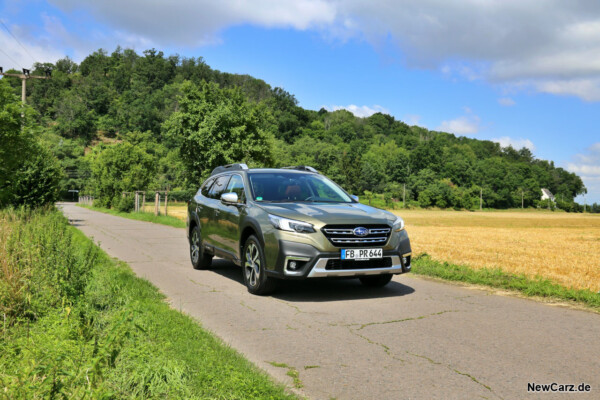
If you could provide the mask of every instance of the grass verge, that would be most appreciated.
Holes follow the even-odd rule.
[[[96,211],[107,213],[113,215],[131,219],[136,220],[161,224],[170,226],[178,228],[184,228],[186,225],[185,221],[183,221],[175,217],[166,215],[160,215],[156,216],[152,213],[142,212],[130,212],[132,213],[124,212],[116,211],[116,210],[99,207],[90,206],[81,204],[76,204],[80,207],[86,208],[91,210]]]
[[[541,277],[534,279],[529,278],[523,275],[510,274],[498,269],[481,268],[477,269],[462,265],[457,265],[433,260],[428,255],[424,254],[414,258],[412,264],[412,272],[416,274],[430,276],[452,281],[456,281],[488,286],[496,288],[516,291],[531,297],[539,297],[582,304],[600,312],[600,295],[588,290],[570,289]]]
[[[170,308],[158,290],[147,281],[136,277],[125,263],[114,261],[75,228],[56,210],[24,211],[0,211],[0,257],[3,261],[0,271],[0,317],[5,317],[0,329],[0,394],[11,399],[61,398],[136,399],[166,398],[179,399],[280,399],[295,398],[235,351],[203,329],[192,319]]]

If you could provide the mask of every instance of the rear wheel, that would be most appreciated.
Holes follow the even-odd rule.
[[[202,239],[199,227],[195,226],[192,231],[190,242],[190,256],[193,268],[198,270],[203,269],[207,269],[211,267],[212,261],[213,256],[208,254],[204,252]]]
[[[389,283],[394,275],[391,274],[384,274],[380,275],[374,275],[361,277],[359,278],[362,284],[368,287],[382,287]]]
[[[243,258],[243,269],[244,281],[250,293],[258,295],[263,295],[271,293],[275,287],[275,282],[273,278],[267,276],[266,272],[265,259],[261,244],[253,234],[246,241],[244,245]]]

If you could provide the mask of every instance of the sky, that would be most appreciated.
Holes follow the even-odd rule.
[[[0,66],[5,68],[29,68],[35,62],[52,62],[68,56],[79,63],[90,53],[101,48],[111,52],[118,46],[135,49],[138,53],[151,48],[187,57],[202,57],[212,68],[227,72],[249,74],[294,94],[302,107],[317,110],[324,107],[330,110],[346,109],[363,118],[377,112],[387,113],[406,123],[474,138],[499,142],[503,146],[528,147],[537,158],[551,160],[558,166],[581,176],[588,190],[586,197],[576,198],[581,203],[600,202],[600,2],[593,0],[464,0],[460,1],[434,0],[252,0],[177,0],[102,0],[0,0]]]

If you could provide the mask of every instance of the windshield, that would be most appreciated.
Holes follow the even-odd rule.
[[[304,174],[285,172],[275,172],[271,173],[249,173],[248,175],[253,196],[255,201],[264,202],[322,202],[349,203],[353,202],[349,195],[344,192],[341,188],[323,176],[314,174]]]

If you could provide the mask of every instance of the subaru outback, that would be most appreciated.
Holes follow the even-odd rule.
[[[391,281],[393,275],[409,272],[411,268],[411,248],[403,219],[389,212],[359,203],[357,197],[351,195],[311,167],[302,166],[273,169],[250,169],[244,164],[232,164],[216,168],[188,204],[187,229],[192,266],[196,269],[209,269],[214,256],[230,260],[243,269],[243,278],[249,292],[256,294],[267,294],[273,290],[278,279],[307,279],[323,277],[356,277],[366,286],[381,287]]]

